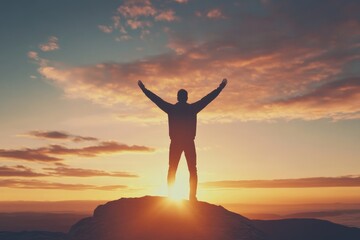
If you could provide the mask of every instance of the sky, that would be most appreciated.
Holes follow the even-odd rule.
[[[80,0],[74,1],[39,0],[25,1],[3,0],[0,9],[0,117],[0,201],[110,200],[125,197],[139,197],[145,195],[166,195],[166,180],[169,142],[167,116],[145,97],[136,84],[140,78],[146,87],[170,103],[176,103],[176,92],[183,87],[189,91],[189,102],[195,102],[217,87],[224,78],[228,78],[228,85],[212,103],[198,115],[198,126],[196,139],[199,182],[198,199],[214,203],[273,204],[335,203],[360,203],[360,16],[360,3],[355,0],[332,1],[326,0],[239,0],[213,1],[190,0]],[[176,188],[182,197],[187,197],[188,174],[184,155],[178,170]]]

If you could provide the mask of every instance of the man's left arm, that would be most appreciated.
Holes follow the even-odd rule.
[[[223,80],[219,86],[219,87],[214,90],[198,101],[192,104],[197,112],[199,112],[204,108],[217,97],[224,88],[225,87],[227,83],[227,79],[223,79]]]

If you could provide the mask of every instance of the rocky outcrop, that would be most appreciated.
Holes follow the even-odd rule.
[[[229,211],[222,207],[203,202],[191,202],[187,201],[175,202],[169,201],[167,198],[146,196],[141,198],[125,198],[110,202],[96,208],[92,217],[86,218],[80,221],[72,227],[69,233],[70,240],[131,240],[166,240],[203,240],[266,240],[265,235],[253,225],[250,220],[242,216]]]

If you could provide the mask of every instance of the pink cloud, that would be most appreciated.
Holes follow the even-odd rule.
[[[118,29],[121,34],[127,34],[127,31],[126,31],[124,26],[121,23],[120,16],[114,16],[112,17],[113,23],[113,27],[114,29]]]
[[[39,59],[38,53],[34,51],[29,51],[27,55],[30,59],[37,60]]]
[[[150,0],[126,0],[117,8],[117,12],[115,14],[112,18],[112,24],[108,26],[106,25],[99,25],[100,30],[106,33],[112,32],[116,30],[121,34],[114,39],[117,41],[127,40],[132,38],[134,34],[133,30],[142,29],[139,37],[142,39],[150,33],[150,29],[153,25],[155,21],[160,22],[158,21],[169,22],[174,21],[178,19],[176,15],[174,10],[170,9],[165,9],[162,7],[158,8],[153,5]]]
[[[174,11],[172,10],[167,10],[160,12],[155,18],[156,21],[166,21],[170,22],[176,20],[177,18]]]
[[[115,38],[115,40],[119,42],[122,41],[126,41],[131,39],[133,38],[129,35],[127,34],[123,34],[125,35],[122,35],[118,37]]]
[[[147,21],[134,20],[130,19],[128,21],[127,19],[127,24],[132,28],[130,29],[135,29],[147,27],[151,26],[151,22]]]
[[[118,8],[118,12],[122,14],[123,16],[128,17],[134,18],[142,16],[152,16],[156,14],[156,10],[152,5],[150,1],[151,0],[128,0],[126,1],[125,1],[123,5],[122,5]]]
[[[54,36],[50,36],[52,37],[49,37],[48,42],[43,44],[40,44],[39,47],[41,50],[45,52],[52,51],[59,49],[58,38]]]
[[[111,26],[102,25],[98,25],[98,27],[102,32],[107,33],[112,33],[113,31],[113,27]]]
[[[221,10],[216,8],[215,9],[209,10],[206,15],[209,18],[215,19],[224,18],[224,16]]]
[[[199,11],[196,11],[195,14],[195,16],[200,17],[202,17],[203,14]]]

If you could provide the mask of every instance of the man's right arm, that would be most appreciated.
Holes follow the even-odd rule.
[[[162,110],[167,113],[170,109],[172,105],[172,104],[169,103],[165,101],[155,94],[149,90],[145,87],[141,80],[139,80],[138,83],[139,86],[146,96],[153,102]]]

